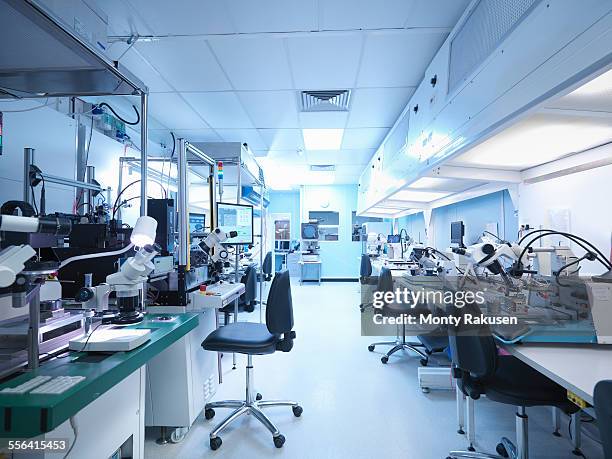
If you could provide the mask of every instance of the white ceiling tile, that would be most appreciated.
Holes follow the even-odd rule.
[[[306,157],[303,152],[298,152],[295,150],[269,150],[267,157],[268,160],[289,165],[294,164],[306,165],[307,163]]]
[[[259,129],[260,134],[270,150],[291,150],[296,151],[304,148],[302,133],[301,129]]]
[[[319,128],[323,129],[328,128],[328,129],[335,128],[345,128],[348,117],[348,112],[300,112],[299,115],[300,123],[302,128]]]
[[[185,0],[159,1],[152,7],[151,0],[129,0],[142,18],[157,34],[206,34],[231,33],[235,31],[230,17],[225,6],[227,2],[215,0]]]
[[[138,50],[165,78],[177,91],[201,91],[226,90],[231,88],[230,84],[207,45],[206,40],[187,38],[169,38],[157,41],[139,43],[135,46]]]
[[[374,153],[376,149],[365,149],[363,150],[348,150],[326,151],[305,151],[305,157],[308,164],[323,164],[346,165],[357,165],[363,168],[368,162]]]
[[[154,93],[149,95],[149,109],[152,116],[169,129],[201,129],[209,127],[176,93]]]
[[[374,154],[377,149],[371,148],[373,149],[363,149],[341,150],[340,155],[338,159],[337,164],[357,164],[366,165]]]
[[[324,30],[368,29],[379,28],[402,27],[413,5],[414,0],[379,0],[375,1],[367,0],[336,0],[334,1],[322,1],[320,4],[322,11],[322,22],[320,26]]]
[[[349,118],[347,127],[351,128],[362,127],[392,127],[409,101],[411,96],[414,92],[414,88],[363,88],[354,90]]]
[[[287,42],[289,57],[295,84],[297,88],[314,90],[329,89],[343,89],[353,87],[355,82],[358,70],[363,38],[361,33],[347,33],[321,36],[312,35],[289,38]]]
[[[230,2],[218,2],[225,3],[228,10],[236,27],[236,31],[241,33],[268,32],[309,31],[316,29],[317,15],[317,0],[311,0],[234,0]]]
[[[345,149],[377,149],[380,145],[389,128],[361,128],[359,129],[346,129],[344,133],[342,148]]]
[[[248,90],[269,89],[273,90],[292,89],[291,76],[282,38],[276,36],[272,37],[257,36],[259,37],[221,37],[208,40],[236,90]]]
[[[367,37],[357,84],[358,87],[399,87],[418,86],[422,79],[424,72],[448,34],[434,31],[426,32],[422,31],[406,30],[401,31],[369,32]]]
[[[153,30],[146,22],[138,10],[133,7],[130,3],[123,0],[94,0],[95,6],[107,15],[109,30],[109,34],[126,35],[145,35],[152,34]]]
[[[221,141],[221,138],[216,134],[214,130],[210,129],[181,129],[173,131],[177,139],[182,138],[190,142],[216,142]]]
[[[215,129],[224,142],[236,142],[247,143],[250,148],[254,150],[263,150],[266,148],[266,144],[259,133],[257,129]]]
[[[345,165],[338,165],[336,169],[336,175],[349,175],[358,178],[366,167],[363,165],[347,164]],[[357,183],[357,180],[354,182]]]
[[[138,78],[145,83],[150,92],[171,92],[172,88],[168,84],[162,77],[141,54],[132,48],[121,58],[120,63],[123,65]],[[117,45],[124,49],[126,45]]]
[[[431,0],[412,0],[412,5],[405,23],[405,27],[436,27],[453,28],[469,4],[471,0],[436,0],[434,4]]]
[[[238,92],[237,94],[243,106],[251,118],[256,128],[298,128],[300,126],[297,114],[297,96],[295,91],[249,91],[247,92]]]
[[[226,129],[249,128],[254,128],[247,114],[244,110],[240,102],[235,93],[231,92],[205,92],[201,93],[184,93],[183,95],[193,107],[204,119],[212,128],[217,129],[228,128]]]

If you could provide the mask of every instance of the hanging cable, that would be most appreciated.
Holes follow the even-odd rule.
[[[140,123],[140,114],[137,109],[135,105],[132,105],[132,106],[137,117],[136,121],[128,121],[121,117],[110,105],[105,102],[103,102],[97,105],[100,107],[107,107],[115,116],[117,118],[123,122],[128,125],[136,125]]]

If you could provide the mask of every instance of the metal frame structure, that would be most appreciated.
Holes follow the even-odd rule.
[[[182,138],[177,138],[175,148],[177,155],[175,161],[165,157],[149,157],[146,163],[169,162],[176,162],[178,171],[177,179],[166,178],[158,171],[149,169],[147,164],[147,175],[162,182],[167,180],[177,186],[178,240],[178,268],[179,306],[187,306],[186,273],[190,268],[190,257],[189,246],[190,240],[188,219],[189,215],[189,185],[188,174],[191,173],[208,182],[209,187],[211,216],[210,223],[210,231],[214,230],[214,222],[215,202],[216,164],[214,160],[192,144]],[[122,189],[123,175],[123,170],[125,163],[130,167],[137,167],[142,170],[142,159],[135,157],[121,157],[119,169],[119,188]],[[192,166],[199,166],[208,167],[208,176],[204,175],[194,170]]]
[[[236,203],[241,204],[242,198],[242,172],[244,171],[252,180],[255,185],[259,186],[261,199],[260,200],[260,256],[259,264],[261,269],[263,265],[264,251],[265,242],[264,235],[265,224],[264,207],[265,182],[258,177],[255,177],[245,165],[241,156],[223,157],[215,157],[215,161],[223,163],[224,169],[226,165],[237,167],[236,179],[236,183],[223,183],[223,185],[232,186],[236,186]],[[259,318],[261,324],[263,321],[262,309],[263,303],[263,282],[259,282],[259,299],[260,303]],[[236,250],[235,259],[235,281],[238,282],[240,280],[238,271],[239,263],[239,254]],[[235,319],[238,315],[238,305],[236,302],[235,311]],[[222,196],[222,192],[219,194]]]
[[[141,104],[140,118],[141,122],[141,188],[140,215],[147,215],[147,132],[148,88],[140,81],[128,72],[118,69],[119,65],[110,61],[71,30],[61,23],[50,11],[33,1],[7,0],[6,5],[15,12],[15,17],[23,20],[23,27],[32,27],[32,32],[43,31],[55,40],[55,44],[59,47],[68,48],[95,68],[85,67],[72,69],[60,72],[55,69],[36,67],[25,72],[20,69],[0,68],[0,80],[22,85],[22,89],[14,90],[15,94],[6,91],[0,92],[8,97],[34,98],[67,97],[98,95],[139,95]],[[42,174],[46,181],[62,185],[77,187],[85,191],[101,191],[100,187],[96,187],[87,182]],[[30,203],[33,196],[29,188],[29,171],[34,159],[34,150],[27,147],[24,151],[24,200]],[[30,322],[29,333],[31,337],[37,337],[40,329],[39,317],[40,313],[37,299],[33,298],[29,305]],[[37,339],[31,338],[28,353],[28,367],[33,368],[38,367],[39,353],[39,344]],[[93,167],[89,172],[89,179],[93,178]],[[104,89],[109,87],[111,81],[113,90]]]

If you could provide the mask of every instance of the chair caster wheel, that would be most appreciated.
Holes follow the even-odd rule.
[[[210,408],[206,408],[204,413],[206,421],[211,419],[215,416],[215,412],[214,409]]]
[[[381,357],[381,361],[383,364],[387,364],[388,363],[389,357],[385,355],[386,356]]]
[[[458,429],[457,432],[458,434],[463,435],[465,434],[465,431],[462,429]]]
[[[374,351],[375,347],[374,345],[370,345],[369,344],[368,349],[370,352]]]
[[[562,436],[560,432],[556,431],[551,434],[556,437],[560,437]]]
[[[473,452],[475,452],[476,451],[474,447],[471,445],[469,446],[468,446],[467,450]]]
[[[508,458],[509,456],[507,451],[505,447],[502,443],[498,443],[496,447],[496,452],[501,456],[505,458]]]
[[[215,437],[210,439],[210,447],[213,451],[218,449],[222,444],[222,441],[220,437]]]
[[[256,396],[256,400],[259,401],[263,399],[263,397],[261,393],[257,393]]]
[[[276,448],[280,448],[284,445],[285,441],[285,437],[281,434],[277,435],[279,436],[273,437],[274,446],[275,444]]]
[[[428,359],[423,359],[425,358],[421,359],[420,360],[420,364],[421,366],[426,367],[428,364]]]
[[[300,405],[292,407],[292,410],[295,417],[300,417],[303,412],[303,409]]]

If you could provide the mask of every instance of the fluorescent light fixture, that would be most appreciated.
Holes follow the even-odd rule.
[[[421,190],[447,192],[461,192],[484,182],[481,181],[466,179],[456,179],[432,177],[423,177],[408,185],[410,189]]]
[[[399,201],[427,202],[435,201],[436,200],[448,196],[451,192],[444,192],[422,191],[416,190],[404,189],[396,193],[389,198],[390,200]]]
[[[365,212],[368,213],[381,214],[388,215],[392,215],[397,213],[401,211],[400,209],[389,208],[379,207],[375,207]]]
[[[140,216],[137,220],[131,234],[130,241],[137,247],[142,247],[153,244],[155,240],[157,226],[157,222],[154,218],[147,216]]]
[[[302,129],[303,133],[304,145],[306,150],[339,150],[341,147],[344,129],[312,129]]]
[[[522,121],[480,144],[453,160],[451,164],[481,167],[495,167],[514,170],[523,170],[555,160],[567,155],[589,149],[612,141],[612,126],[607,118],[588,118],[562,115],[536,114]]]
[[[601,96],[612,95],[612,70],[611,70],[588,82],[583,85],[568,95],[573,96],[589,96],[596,95]]]

